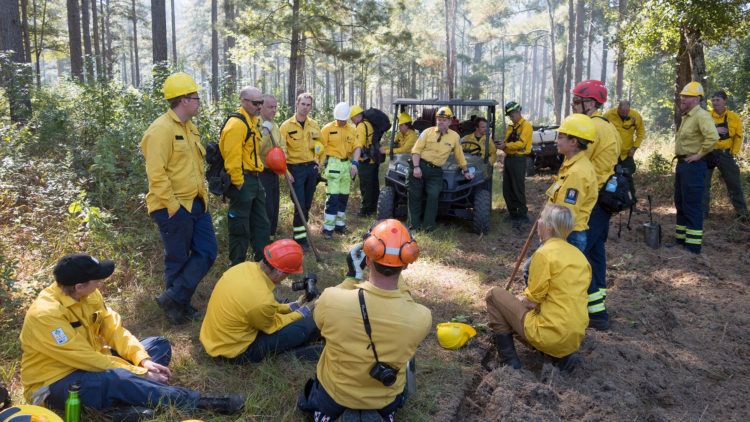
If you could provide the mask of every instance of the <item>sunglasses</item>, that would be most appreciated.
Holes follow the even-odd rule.
[[[185,99],[190,100],[200,101],[200,97],[196,96],[194,97],[185,97]]]
[[[248,101],[253,104],[253,105],[258,106],[262,105],[264,102],[263,100],[252,100],[243,98],[242,100],[247,101]]]
[[[593,101],[592,99],[586,98],[574,97],[572,101],[572,103],[577,105],[586,102]]]

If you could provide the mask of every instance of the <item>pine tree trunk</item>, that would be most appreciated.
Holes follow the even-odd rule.
[[[166,25],[166,17],[165,0],[151,0],[151,11],[152,47],[153,63],[154,65],[168,61],[168,59]]]
[[[71,68],[71,76],[74,81],[79,82],[83,82],[83,62],[81,40],[80,13],[78,0],[67,0],[67,9],[68,31],[69,44]]]
[[[292,5],[292,30],[290,46],[289,71],[288,88],[288,97],[287,101],[290,106],[296,103],[296,94],[295,90],[297,85],[296,76],[297,78],[297,60],[299,45],[299,28],[298,24],[299,20],[299,16],[300,0],[293,0]]]
[[[558,86],[561,80],[558,76],[557,69],[555,46],[555,28],[552,4],[551,5],[551,0],[547,0],[550,29],[550,46],[551,58],[552,80],[554,103],[555,124],[559,124],[561,120],[560,115],[560,107],[562,101]]]
[[[607,35],[609,29],[605,19],[605,25],[602,32],[602,64],[600,80],[606,84],[607,83],[608,49],[608,40]]]
[[[101,53],[99,39],[99,26],[97,8],[97,0],[91,0],[91,4],[93,31],[93,36],[94,58],[96,69],[96,77],[102,80]]]
[[[532,48],[532,72],[530,84],[530,88],[531,96],[529,99],[528,109],[530,112],[530,120],[535,120],[537,116],[536,115],[537,96],[536,89],[537,85],[538,63],[537,44],[538,38],[534,40]]]
[[[619,48],[616,63],[615,99],[617,103],[622,99],[622,95],[624,71],[624,60],[625,60],[623,48]],[[618,34],[621,29],[624,22],[627,9],[627,0],[619,0],[619,10],[617,28]],[[676,113],[676,119],[677,117],[678,113]]]
[[[219,67],[218,63],[219,59],[218,32],[217,22],[218,14],[218,0],[211,0],[211,86],[212,102],[217,103],[219,96]]]
[[[229,86],[227,87],[227,91],[232,93],[236,90],[237,80],[237,68],[231,59],[231,51],[235,46],[235,38],[228,33],[225,39],[224,58],[225,67],[229,78]],[[225,25],[225,29],[232,30],[235,18],[235,5],[233,0],[224,0]]]
[[[133,64],[134,70],[134,84],[136,87],[140,85],[139,53],[138,47],[137,24],[136,0],[131,0],[132,8],[133,37],[133,44],[134,60]]]
[[[545,107],[546,103],[545,99],[547,76],[548,74],[547,69],[548,65],[547,44],[545,39],[543,46],[543,53],[542,68],[540,72],[541,85],[539,93],[539,101],[538,114],[539,118],[545,118]],[[550,73],[554,73],[554,71]]]
[[[28,22],[28,0],[21,0],[21,11],[22,29],[23,35],[24,57],[24,62],[31,62],[30,47],[30,42]]]
[[[456,49],[455,48],[455,36],[456,16],[457,0],[445,0],[445,18],[446,40],[446,86],[448,93],[448,99],[454,98],[454,83],[456,71],[455,60]]]
[[[30,89],[33,79],[30,68],[26,63],[25,59],[27,55],[24,50],[23,32],[18,0],[0,0],[0,6],[3,11],[0,15],[0,39],[2,43],[0,50],[13,51],[11,55],[3,60],[0,64],[0,81],[4,87],[8,101],[10,118],[12,122],[24,125],[31,115]]]
[[[90,25],[89,4],[89,0],[81,0],[81,4],[80,6],[83,37],[84,57],[84,62],[87,82],[93,81],[94,77],[94,68],[92,58],[92,51],[91,40]]]
[[[527,95],[528,91],[527,84],[528,76],[527,78],[527,73],[529,58],[528,49],[529,51],[529,45],[524,46],[523,61],[523,69],[521,83],[520,87],[521,91],[521,103],[522,107],[528,108],[528,101]]]
[[[585,18],[584,0],[577,0],[576,7],[576,19],[575,42],[575,66],[574,83],[576,84],[582,81],[583,69],[583,44],[585,31],[584,16]]]
[[[594,5],[592,4],[589,11],[589,19],[587,27],[587,49],[586,72],[586,79],[591,79],[591,58],[592,54],[593,34],[593,21]]]
[[[175,0],[170,0],[171,10],[171,23],[172,37],[171,41],[172,47],[172,55],[173,65],[177,64],[176,36],[175,12]]]
[[[108,79],[112,79],[114,72],[114,62],[113,57],[114,57],[112,45],[111,27],[111,23],[110,18],[111,14],[110,1],[106,0],[106,52],[106,61],[107,75]]]
[[[565,61],[566,65],[565,76],[565,87],[564,85],[565,100],[563,104],[563,114],[566,118],[570,113],[570,109],[572,84],[572,68],[574,57],[575,35],[575,12],[573,0],[569,0],[568,3],[569,8],[568,19],[568,33],[567,52]]]

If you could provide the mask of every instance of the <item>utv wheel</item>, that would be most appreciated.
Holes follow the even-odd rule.
[[[489,191],[482,189],[476,192],[474,197],[473,220],[473,226],[474,232],[480,234],[484,233],[485,234],[489,232],[490,228],[491,195]]]
[[[380,192],[379,194],[377,206],[377,220],[387,219],[394,218],[395,204],[395,191],[393,187],[389,186],[385,186]]]

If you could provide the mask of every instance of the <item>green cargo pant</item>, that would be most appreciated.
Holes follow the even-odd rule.
[[[503,176],[503,196],[510,216],[512,220],[520,220],[528,217],[527,213],[528,211],[526,203],[525,186],[525,179],[527,160],[527,155],[506,154],[504,161]]]
[[[636,200],[636,194],[634,182],[633,175],[636,171],[636,165],[633,157],[629,156],[622,160],[621,165],[624,170],[626,170],[625,176],[628,181],[630,186],[630,190],[634,200]]]
[[[429,166],[422,159],[419,164],[422,171],[422,178],[415,178],[413,175],[413,165],[410,169],[407,182],[408,198],[408,219],[407,223],[410,230],[418,230],[423,227],[426,230],[431,230],[435,228],[439,196],[442,189],[443,173],[442,168]],[[424,210],[424,219],[422,223],[423,200],[425,201]]]
[[[747,215],[747,207],[742,189],[740,177],[740,170],[734,158],[728,150],[719,151],[719,162],[716,168],[718,168],[727,188],[729,199],[738,215]],[[706,173],[705,184],[705,188],[702,200],[702,208],[705,215],[708,215],[710,208],[710,195],[711,181],[714,169],[708,169]]]
[[[368,161],[360,161],[358,167],[358,172],[360,188],[362,199],[361,209],[360,214],[376,213],[379,191],[379,164],[371,163]]]
[[[230,201],[228,211],[228,233],[229,255],[232,267],[246,260],[248,246],[252,244],[254,260],[259,261],[263,256],[263,248],[270,243],[270,224],[265,206],[265,193],[258,177],[254,175],[244,175],[244,184],[239,192],[233,184],[227,193]]]

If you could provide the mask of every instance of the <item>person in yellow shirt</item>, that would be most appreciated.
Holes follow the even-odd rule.
[[[191,304],[191,299],[198,284],[214,263],[218,250],[212,219],[208,209],[208,191],[205,184],[204,165],[205,150],[201,144],[198,130],[189,119],[198,114],[200,105],[199,88],[191,77],[183,73],[174,73],[165,80],[163,88],[164,97],[168,101],[170,109],[154,121],[146,131],[140,145],[144,156],[149,188],[146,200],[149,215],[158,227],[164,247],[164,263],[165,291],[155,299],[173,324],[183,324],[186,319],[195,320],[200,318],[200,314]]]
[[[232,267],[247,259],[248,246],[252,244],[253,260],[257,261],[262,257],[263,249],[270,241],[270,223],[266,212],[265,193],[259,177],[264,168],[261,156],[261,136],[257,118],[263,103],[262,93],[256,88],[248,86],[241,89],[240,94],[241,107],[227,119],[221,131],[219,146],[223,158],[226,172],[230,175],[232,184],[226,194],[229,199],[229,206],[227,211],[229,255]]]
[[[475,176],[468,171],[467,163],[462,150],[458,133],[448,128],[454,113],[447,107],[442,107],[436,113],[437,125],[424,131],[420,136],[412,150],[412,162],[407,180],[408,200],[408,225],[411,230],[418,230],[422,228],[428,231],[435,229],[439,195],[442,189],[443,173],[442,166],[452,152],[466,179],[471,180]],[[424,208],[424,221],[422,221],[422,212]]]
[[[604,115],[614,126],[618,132],[622,141],[620,152],[621,165],[626,172],[625,176],[628,180],[630,185],[630,189],[634,199],[636,199],[633,175],[636,171],[636,167],[634,159],[634,154],[640,146],[645,135],[645,127],[642,119],[638,111],[632,109],[628,100],[621,100],[617,108],[610,108]]]
[[[336,120],[323,127],[321,141],[323,145],[323,154],[326,167],[325,174],[327,181],[327,198],[322,229],[324,238],[331,239],[334,231],[343,234],[348,233],[346,229],[346,209],[349,197],[351,182],[356,176],[358,171],[358,160],[361,150],[355,127],[348,122],[350,108],[347,103],[343,102],[336,104],[333,114]]]
[[[486,118],[480,117],[476,117],[473,121],[475,129],[474,132],[463,137],[460,141],[463,149],[464,155],[469,154],[475,155],[484,158],[485,152],[485,143],[487,136],[487,130],[488,126]],[[497,158],[497,149],[494,143],[490,139],[489,144],[489,155],[488,160],[490,164],[494,164]]]
[[[509,102],[505,107],[505,113],[510,119],[512,123],[506,130],[505,140],[499,143],[499,148],[505,152],[503,171],[503,196],[514,228],[519,228],[529,223],[525,191],[525,183],[527,160],[532,147],[533,126],[521,116],[522,107],[517,102]]]
[[[321,132],[317,122],[307,116],[312,109],[313,99],[311,93],[301,93],[295,103],[295,114],[283,123],[280,128],[281,135],[285,140],[287,148],[287,161],[290,179],[306,220],[309,220],[309,213],[320,174],[321,165],[315,155],[315,143],[320,141]],[[302,218],[295,211],[293,219],[293,237],[304,249],[308,249],[307,234]]]
[[[116,264],[110,260],[99,261],[87,254],[75,253],[63,257],[54,268],[55,283],[44,289],[27,310],[20,336],[22,353],[21,364],[21,377],[27,402],[60,410],[64,409],[69,386],[74,383],[80,383],[79,397],[84,406],[99,410],[123,407],[115,410],[121,418],[131,412],[135,414],[152,414],[131,406],[150,408],[171,405],[190,411],[196,408],[212,409],[224,413],[237,413],[244,407],[244,397],[238,394],[205,395],[190,389],[168,385],[172,375],[168,367],[172,352],[169,341],[162,337],[149,337],[140,341],[123,327],[120,315],[105,304],[97,286],[113,273]]]
[[[412,120],[408,113],[402,112],[398,117],[398,131],[395,135],[393,142],[393,154],[408,154],[410,153],[418,138],[416,131],[412,127]]]
[[[588,116],[576,113],[565,118],[558,130],[556,142],[559,153],[566,157],[553,184],[546,192],[548,203],[563,205],[569,208],[573,213],[575,224],[571,232],[567,237],[567,241],[584,253],[587,242],[586,238],[589,217],[598,197],[596,173],[591,163],[583,152],[595,139],[595,130],[593,124]]]
[[[395,412],[405,404],[406,364],[414,355],[419,344],[427,335],[432,325],[432,317],[429,309],[417,303],[398,287],[401,271],[418,259],[419,247],[403,224],[394,218],[375,223],[369,231],[361,248],[366,257],[365,262],[370,266],[369,281],[356,284],[353,289],[336,286],[325,289],[317,302],[314,319],[326,343],[317,366],[316,377],[308,381],[298,399],[297,405],[300,410],[311,413],[315,421],[332,421],[349,412],[367,410],[386,421],[393,420]],[[350,261],[348,278],[354,272]]]
[[[591,268],[585,257],[580,251],[565,240],[574,227],[575,220],[569,208],[560,205],[546,204],[538,221],[538,234],[541,245],[531,257],[527,285],[520,300],[501,287],[495,287],[488,292],[486,299],[489,324],[495,335],[495,343],[501,363],[520,370],[521,364],[515,349],[513,337],[514,333],[540,351],[555,358],[557,366],[564,372],[572,371],[580,361],[577,351],[584,337],[589,315],[586,310],[587,291],[591,278]]]
[[[680,245],[690,252],[700,254],[702,246],[703,226],[702,200],[707,170],[706,155],[713,151],[720,137],[710,113],[699,106],[705,90],[699,82],[689,82],[680,93],[680,108],[682,115],[682,120],[675,139],[675,156],[678,160],[675,170],[674,200],[676,209],[675,242],[664,245],[670,247]]]
[[[261,262],[245,262],[231,268],[224,273],[215,286],[210,297],[206,316],[201,327],[199,338],[206,352],[209,356],[233,363],[242,364],[260,362],[265,356],[291,351],[300,359],[311,360],[317,359],[322,349],[320,345],[304,346],[320,336],[311,315],[314,301],[307,302],[304,295],[297,301],[286,304],[279,303],[274,296],[274,288],[291,274],[302,272],[303,252],[299,244],[289,239],[280,239],[267,246]]]
[[[376,161],[376,157],[371,156],[370,147],[372,143],[374,132],[374,128],[371,122],[364,118],[364,111],[358,104],[351,107],[350,117],[352,122],[356,127],[356,132],[361,151],[358,157],[358,169],[360,190],[362,199],[361,207],[358,216],[363,217],[370,216],[376,212],[379,192],[379,171],[380,161]],[[385,148],[381,145],[378,153],[382,155],[386,153]]]
[[[274,121],[276,114],[278,104],[276,98],[272,95],[266,93],[263,97],[263,103],[260,108],[260,118],[258,122],[261,135],[260,153],[259,157],[263,165],[263,170],[260,174],[259,178],[265,192],[265,199],[266,211],[269,221],[270,235],[272,236],[276,234],[278,223],[280,193],[279,178],[284,176],[280,176],[273,172],[266,164],[266,156],[273,146],[272,138],[276,145],[280,147],[286,155],[286,144],[285,140],[281,135],[280,129]],[[270,129],[264,126],[266,126],[270,125]]]
[[[718,168],[727,188],[728,195],[737,215],[741,218],[747,219],[747,207],[740,179],[740,170],[734,158],[739,151],[742,143],[743,133],[741,120],[737,114],[726,109],[727,97],[726,91],[718,90],[711,98],[712,107],[711,114],[719,135],[719,139],[712,153],[714,160],[707,160],[708,165],[705,182],[705,187],[702,202],[704,216],[708,216],[710,209],[710,195],[711,181],[714,168]]]

